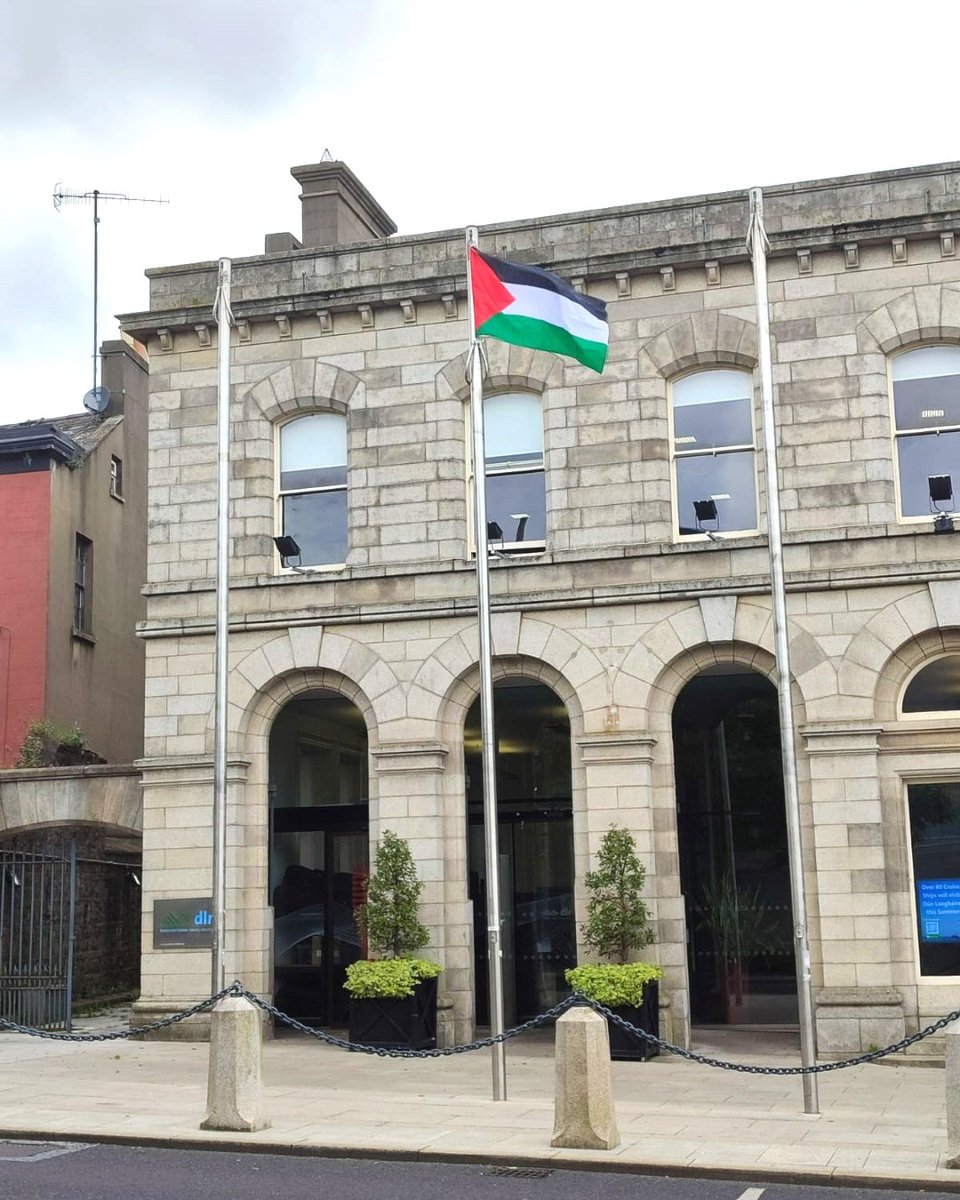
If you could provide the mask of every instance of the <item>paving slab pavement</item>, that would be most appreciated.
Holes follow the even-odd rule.
[[[669,1173],[715,1174],[760,1182],[781,1179],[960,1190],[960,1171],[946,1170],[945,1071],[916,1065],[866,1064],[819,1076],[820,1115],[803,1114],[801,1083],[798,1077],[747,1075],[713,1069],[664,1055],[645,1063],[612,1064],[621,1145],[611,1151],[556,1150],[550,1146],[553,1123],[553,1039],[540,1032],[508,1043],[508,1101],[492,1101],[490,1052],[422,1060],[389,1059],[343,1051],[302,1036],[283,1035],[264,1044],[264,1076],[270,1128],[251,1134],[199,1130],[205,1111],[208,1045],[200,1043],[126,1041],[67,1043],[0,1032],[0,1137],[34,1136],[267,1150],[282,1152],[583,1165]],[[744,1054],[742,1041],[737,1060],[789,1066],[790,1055]],[[718,1039],[721,1053],[732,1048]]]

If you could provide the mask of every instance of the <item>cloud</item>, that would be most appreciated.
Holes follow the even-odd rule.
[[[5,55],[0,80],[0,106],[5,124],[22,130],[47,125],[71,128],[84,134],[113,137],[144,119],[193,107],[200,130],[206,120],[279,108],[297,92],[312,85],[336,86],[368,39],[389,22],[381,0],[300,0],[168,0],[163,4],[141,0],[69,0],[54,5],[27,2],[11,5],[4,22]]]

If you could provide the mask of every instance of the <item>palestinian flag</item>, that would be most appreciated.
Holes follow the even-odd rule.
[[[538,268],[513,263],[486,254],[470,246],[470,267],[477,336],[489,336],[511,344],[569,356],[598,372],[602,372],[608,348],[609,329],[604,302],[577,292],[555,275]]]

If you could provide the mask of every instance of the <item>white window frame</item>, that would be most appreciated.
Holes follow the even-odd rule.
[[[955,989],[960,979],[960,973],[952,975],[923,975],[920,958],[919,917],[917,909],[916,884],[910,814],[909,785],[947,783],[960,783],[960,776],[955,773],[919,770],[905,771],[900,774],[903,824],[907,858],[913,955],[917,984],[925,986],[949,986]]]
[[[749,369],[729,364],[718,363],[706,366],[700,365],[670,379],[668,387],[668,435],[670,451],[670,463],[673,542],[678,543],[701,542],[711,540],[707,532],[680,533],[681,520],[677,465],[679,460],[697,457],[717,456],[732,453],[752,452],[753,458],[754,503],[758,521],[752,529],[720,529],[712,532],[714,537],[744,537],[760,534],[760,506],[756,408],[757,400],[754,373]],[[751,396],[750,410],[752,439],[751,443],[698,450],[678,450],[676,446],[674,389],[676,385],[693,376],[713,371],[737,372],[749,379]]]
[[[908,516],[904,514],[902,508],[901,477],[899,450],[900,437],[921,435],[934,436],[947,432],[960,432],[960,424],[924,428],[898,429],[894,396],[893,361],[920,350],[943,347],[960,351],[960,347],[956,343],[938,342],[929,342],[899,348],[886,356],[889,413],[892,447],[892,455],[897,523],[905,525],[929,525],[936,515],[933,511],[928,513]],[[954,511],[960,503],[960,477],[952,480],[954,488]]]
[[[347,445],[347,461],[344,465],[347,473],[346,483],[312,488],[281,489],[282,459],[281,437],[283,429],[299,420],[318,415],[332,415],[342,420],[346,430],[346,415],[330,409],[317,409],[293,413],[284,420],[276,423],[274,429],[274,463],[275,529],[278,535],[284,535],[283,508],[284,497],[291,496],[341,491],[347,494],[349,486],[349,441]],[[331,563],[313,564],[303,568],[312,572],[342,570],[346,565],[345,561]],[[281,575],[299,574],[301,569],[285,566],[281,560],[274,573]],[[349,497],[348,499],[346,542],[349,553]]]
[[[504,469],[488,472],[484,463],[484,482],[488,475],[505,475],[538,474],[544,479],[544,515],[547,516],[546,493],[546,457],[543,394],[529,389],[511,388],[492,392],[483,397],[484,403],[499,396],[520,396],[529,397],[537,401],[539,407],[543,446],[539,467]],[[466,465],[468,520],[468,556],[475,556],[477,546],[474,491],[476,481],[473,465],[473,427],[471,402],[467,400],[464,407],[466,431]],[[505,539],[509,531],[504,529],[504,542],[495,544],[494,549],[501,551],[512,560],[542,555],[546,549],[546,538],[534,541],[509,541]],[[487,423],[485,414],[484,433],[486,442]]]
[[[117,455],[111,455],[110,462],[110,486],[109,484],[110,495],[117,500],[124,500],[123,483],[123,460]]]

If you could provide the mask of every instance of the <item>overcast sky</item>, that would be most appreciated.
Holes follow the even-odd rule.
[[[957,142],[956,3],[932,0],[917,8],[890,2],[701,0],[483,0],[181,0],[20,0],[6,9],[0,51],[0,131],[5,179],[0,196],[0,421],[77,411],[92,380],[92,206],[52,206],[54,186],[169,200],[169,205],[102,203],[100,231],[100,338],[116,337],[115,314],[147,307],[146,267],[260,253],[265,231],[300,230],[298,191],[289,166],[319,160],[325,148],[350,165],[397,223],[401,234],[960,158]]]

